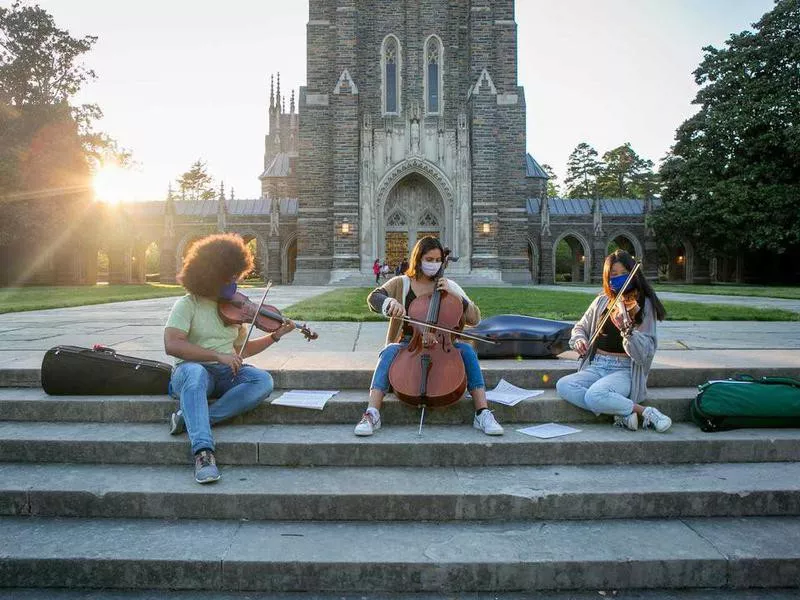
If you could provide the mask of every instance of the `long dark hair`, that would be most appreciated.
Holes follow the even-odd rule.
[[[409,262],[409,266],[405,274],[412,278],[419,278],[421,272],[421,264],[423,255],[434,249],[439,249],[442,254],[442,260],[444,260],[445,252],[444,248],[438,238],[430,236],[426,236],[418,240],[411,254]]]
[[[656,294],[651,284],[643,274],[640,267],[627,289],[626,294],[632,291],[637,292],[637,301],[640,307],[644,307],[645,299],[650,299],[656,313],[656,316],[659,321],[663,321],[666,317],[667,313],[662,303]],[[612,266],[616,263],[622,264],[629,273],[635,268],[636,261],[626,250],[618,249],[606,257],[603,268],[603,276],[602,280],[604,293],[611,301],[616,295],[610,286],[610,274]]]

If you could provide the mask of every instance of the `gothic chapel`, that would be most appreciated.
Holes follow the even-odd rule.
[[[296,187],[298,202],[296,221],[297,243],[295,284],[320,284],[363,280],[376,258],[395,264],[407,256],[419,236],[437,234],[460,260],[450,266],[451,273],[485,281],[531,281],[527,198],[543,198],[546,176],[526,151],[524,90],[517,84],[517,31],[512,0],[310,0],[307,34],[307,85],[299,89],[298,115],[285,115],[280,100],[272,101],[261,190],[269,197],[280,178],[288,189]]]

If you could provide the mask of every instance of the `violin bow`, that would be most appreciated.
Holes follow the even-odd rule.
[[[264,303],[268,293],[272,285],[272,281],[270,279],[267,283],[266,288],[262,297],[256,309],[251,323],[249,326],[245,339],[242,344],[237,354],[241,357],[245,347],[248,342],[251,335],[255,326],[255,323],[259,314],[259,312]]]
[[[600,322],[591,339],[588,344],[586,354],[589,354],[593,345],[596,341],[603,327],[615,308],[619,300],[623,295],[627,289],[633,278],[638,271],[642,263],[637,262],[629,274],[622,287],[608,307],[605,315]]]
[[[405,316],[401,320],[414,324],[451,333],[455,335],[491,344],[497,344],[498,342],[489,338],[466,333],[462,331],[458,331],[443,327],[431,324]]]

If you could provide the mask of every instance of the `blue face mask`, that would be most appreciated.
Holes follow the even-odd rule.
[[[628,277],[628,273],[620,275],[614,277],[610,277],[609,281],[609,285],[612,291],[619,292],[624,284]]]
[[[220,298],[227,300],[232,299],[237,290],[237,282],[233,282],[227,284],[222,287],[219,294]]]

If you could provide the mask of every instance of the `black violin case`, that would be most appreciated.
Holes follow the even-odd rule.
[[[552,358],[569,349],[568,343],[571,335],[573,323],[519,315],[497,315],[483,320],[474,328],[466,330],[467,333],[488,337],[498,342],[494,345],[476,340],[469,340],[475,348],[479,358]]]
[[[87,348],[63,345],[49,349],[42,362],[41,375],[42,387],[47,394],[54,395],[156,395],[167,394],[172,368],[168,363],[117,354],[112,348],[97,345],[93,348]]]

